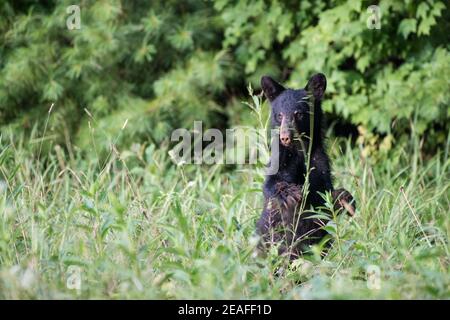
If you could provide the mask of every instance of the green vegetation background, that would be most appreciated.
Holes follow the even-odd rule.
[[[74,1],[1,1],[0,7],[0,298],[350,298],[372,297],[391,298],[450,298],[448,237],[450,232],[449,207],[449,142],[450,56],[449,47],[450,14],[447,1],[381,1],[381,30],[367,28],[369,1],[198,1],[121,1],[117,0],[81,1],[81,30],[66,29],[67,9]],[[194,120],[203,120],[206,127],[230,128],[239,125],[260,126],[267,115],[267,106],[253,96],[253,111],[241,102],[251,100],[246,89],[249,83],[257,90],[262,74],[268,74],[293,88],[302,87],[313,72],[324,72],[329,80],[324,106],[328,123],[348,124],[357,128],[358,140],[330,139],[330,151],[338,184],[348,188],[357,198],[358,216],[333,222],[327,229],[336,239],[329,256],[300,259],[281,276],[273,276],[280,263],[274,256],[262,261],[252,256],[254,223],[261,210],[262,169],[234,171],[224,167],[175,167],[168,157],[170,134],[174,128],[192,128]],[[381,267],[382,290],[369,290],[365,283],[367,266],[374,264]],[[82,290],[70,290],[70,266],[82,268]]]
[[[160,144],[175,127],[192,127],[194,120],[203,120],[206,124],[219,126],[249,123],[240,100],[245,99],[247,83],[258,89],[261,75],[269,74],[294,88],[303,86],[312,73],[320,71],[328,76],[328,88],[324,107],[330,120],[338,118],[361,127],[362,132],[371,131],[390,141],[408,135],[414,121],[414,130],[432,145],[445,143],[449,117],[449,82],[450,66],[449,43],[450,15],[446,1],[381,1],[381,30],[369,29],[367,25],[369,2],[351,1],[262,1],[80,1],[82,29],[69,31],[66,26],[66,8],[73,3],[69,1],[4,1],[0,6],[0,119],[2,126],[12,126],[17,131],[27,130],[44,121],[51,104],[56,103],[50,125],[52,134],[63,144],[65,134],[69,133],[75,144],[83,149],[91,144],[85,107],[109,136],[114,136],[127,118],[130,122],[129,128],[117,144],[140,140]],[[107,137],[97,136],[98,145],[110,145]]]

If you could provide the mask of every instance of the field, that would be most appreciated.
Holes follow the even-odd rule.
[[[255,223],[262,209],[262,195],[263,171],[261,167],[244,166],[232,168],[222,165],[174,165],[168,155],[168,144],[159,146],[139,144],[120,151],[114,145],[115,138],[111,138],[111,151],[104,161],[88,159],[75,147],[64,153],[58,145],[51,144],[51,136],[46,127],[33,130],[30,137],[2,135],[0,146],[0,299],[54,299],[61,298],[120,299],[332,299],[391,299],[450,298],[450,257],[448,243],[450,230],[449,169],[450,134],[447,138],[446,148],[433,156],[422,154],[421,143],[412,133],[409,141],[398,147],[369,156],[358,141],[330,137],[328,143],[336,184],[351,191],[357,202],[356,217],[340,216],[329,223],[326,229],[336,238],[327,255],[321,258],[319,249],[288,266],[272,252],[266,257],[255,256]],[[375,280],[370,280],[370,270],[375,270]]]

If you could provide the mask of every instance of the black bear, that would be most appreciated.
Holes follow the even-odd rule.
[[[345,211],[352,216],[355,210],[353,196],[344,189],[333,190],[330,162],[324,147],[324,137],[322,131],[322,118],[321,101],[326,88],[326,77],[322,74],[316,74],[310,78],[304,89],[295,90],[285,88],[270,77],[264,75],[261,80],[261,86],[264,93],[271,105],[271,128],[279,128],[278,145],[278,153],[272,150],[270,162],[278,161],[278,172],[267,176],[263,188],[264,198],[264,208],[261,216],[257,224],[257,231],[265,245],[279,244],[279,254],[288,255],[291,260],[296,258],[300,255],[311,245],[320,242],[327,233],[323,228],[324,222],[319,218],[310,216],[316,214],[313,210],[323,208],[325,201],[319,193],[331,192],[336,212]],[[331,211],[325,214],[331,215]]]

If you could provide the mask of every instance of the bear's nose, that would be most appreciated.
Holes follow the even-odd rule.
[[[287,146],[291,143],[291,139],[290,139],[289,135],[282,135],[281,134],[280,139],[283,145]]]

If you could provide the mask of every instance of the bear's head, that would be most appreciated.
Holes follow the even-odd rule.
[[[305,87],[297,90],[284,88],[283,86],[268,76],[261,77],[261,86],[264,93],[271,105],[271,124],[272,128],[279,128],[279,136],[280,142],[283,146],[288,148],[297,147],[308,145],[310,141],[319,141],[321,134],[321,100],[326,88],[326,78],[324,74],[319,73],[312,76]]]

